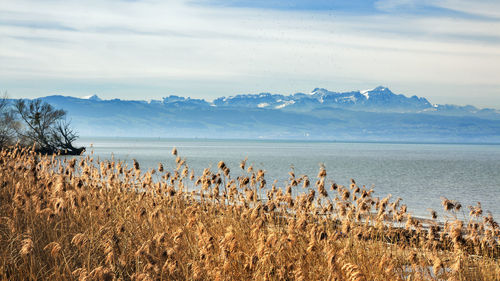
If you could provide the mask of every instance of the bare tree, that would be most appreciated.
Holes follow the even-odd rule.
[[[30,144],[35,144],[37,150],[43,153],[54,153],[59,152],[65,154],[80,154],[85,148],[75,148],[72,144],[78,137],[71,127],[69,123],[64,121],[66,113],[64,110],[57,109],[39,99],[29,101],[23,100],[17,100],[14,105],[17,114],[26,126],[24,130],[19,130],[18,134]]]
[[[19,124],[16,122],[15,117],[11,109],[10,110],[8,99],[6,91],[0,99],[0,148],[10,145],[14,144],[16,135],[16,130]]]
[[[79,136],[75,132],[70,126],[70,123],[65,121],[58,121],[54,127],[51,132],[51,141],[60,149],[73,153],[79,154],[82,152],[81,148],[75,148],[72,143],[77,140]]]

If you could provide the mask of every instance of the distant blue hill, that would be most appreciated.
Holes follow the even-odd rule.
[[[113,99],[104,101],[95,95],[85,98],[79,98],[63,96],[49,96],[40,98],[56,107],[65,109],[74,126],[82,136],[135,136],[160,137],[238,138],[295,139],[367,141],[463,142],[500,142],[500,111],[493,109],[481,109],[471,106],[439,105],[431,104],[426,98],[396,94],[385,87],[378,87],[369,91],[334,92],[318,88],[309,93],[298,93],[291,95],[282,95],[266,93],[220,97],[211,102],[201,99],[194,99],[176,96],[169,96],[159,100],[146,101]]]

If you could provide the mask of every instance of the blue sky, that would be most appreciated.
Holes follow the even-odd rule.
[[[206,1],[200,0],[197,4],[214,5],[230,7],[255,8],[259,8],[283,10],[293,10],[326,11],[330,10],[335,11],[348,11],[346,12],[355,11],[356,13],[363,12],[373,12],[375,9],[374,1],[364,0],[339,1],[325,0],[317,0],[315,1],[299,0],[286,1],[272,0],[218,0]]]
[[[486,0],[473,1],[457,0],[386,0],[316,1],[296,0],[290,1],[264,0],[111,0],[107,1],[47,0],[0,0],[0,91],[7,91],[10,97],[34,97],[55,94],[82,96],[97,94],[103,98],[156,99],[172,94],[210,99],[234,94],[269,92],[285,94],[309,92],[318,86],[337,91],[374,88],[379,85],[389,86],[394,92],[427,97],[434,103],[470,104],[482,107],[500,107],[500,1]]]

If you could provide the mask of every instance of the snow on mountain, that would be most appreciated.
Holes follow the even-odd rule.
[[[100,99],[95,93],[94,95],[91,95],[87,96],[81,98],[84,99],[85,99],[93,101],[102,101],[101,97]]]
[[[81,135],[92,136],[151,136],[229,138],[255,138],[260,137],[282,139],[308,139],[416,141],[479,142],[500,142],[500,111],[493,109],[479,109],[473,106],[433,105],[426,98],[395,94],[386,87],[377,87],[370,90],[343,92],[334,92],[320,88],[314,89],[310,94],[298,93],[291,95],[282,95],[268,93],[240,95],[216,98],[212,103],[205,100],[171,95],[158,100],[145,101],[112,99],[104,100],[93,94],[85,99],[58,95],[44,97],[40,99],[68,112],[68,117]]]
[[[264,107],[275,107],[281,103],[281,101],[290,99],[290,96],[286,96],[267,93],[262,93],[260,94],[250,94],[238,95],[226,97],[222,97],[218,98],[213,101],[214,105],[222,107],[249,107],[253,108]]]
[[[184,97],[173,95],[169,95],[171,96],[165,97],[162,99],[162,103],[165,105],[178,107],[187,106],[191,107],[202,106],[209,106],[210,104],[206,101],[202,99],[192,99],[189,97]]]
[[[277,106],[274,107],[277,109],[281,109],[286,107],[286,106],[294,104],[296,102],[293,100],[290,100],[286,101],[283,103]],[[280,101],[281,103],[281,100]]]
[[[371,90],[363,90],[359,92],[361,93],[361,94],[365,96],[367,100],[368,100],[370,96],[369,93]]]
[[[322,88],[316,88],[308,94],[302,93],[297,93],[290,95],[273,94],[269,93],[251,94],[242,94],[225,97],[220,97],[210,102],[203,99],[194,99],[187,97],[172,95],[165,97],[160,100],[138,101],[128,101],[116,99],[110,100],[103,100],[94,94],[80,99],[72,97],[66,97],[58,95],[45,97],[46,100],[56,104],[61,104],[63,108],[70,107],[81,102],[90,103],[134,103],[160,107],[175,108],[203,108],[207,107],[216,108],[241,108],[261,110],[281,110],[291,112],[310,112],[332,108],[345,109],[355,111],[376,112],[411,113],[454,116],[472,115],[483,118],[500,119],[500,111],[493,109],[481,109],[471,106],[464,106],[431,104],[426,98],[414,96],[408,96],[393,93],[388,87],[379,86],[370,90],[360,90],[345,92],[335,92]]]
[[[276,109],[299,110],[305,110],[320,107],[337,107],[348,108],[354,110],[377,111],[386,111],[405,112],[422,110],[432,106],[425,98],[420,98],[415,96],[409,97],[394,94],[391,90],[386,87],[380,86],[370,90],[343,92],[333,92],[323,88],[316,88],[309,94],[297,93],[289,96],[267,93],[238,95],[226,97],[222,97],[214,100],[214,105],[222,107],[233,107],[262,108],[267,107]]]

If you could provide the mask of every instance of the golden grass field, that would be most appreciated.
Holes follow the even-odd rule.
[[[326,172],[322,167],[316,177],[297,176],[290,172],[289,182],[282,186],[266,183],[264,171],[255,169],[242,161],[239,171],[233,172],[222,162],[215,168],[197,176],[189,169],[188,164],[173,151],[178,166],[166,168],[160,164],[156,170],[141,171],[139,162],[128,168],[123,162],[97,161],[90,156],[73,158],[37,155],[28,149],[14,148],[0,152],[0,279],[5,280],[500,280],[500,265],[499,226],[490,215],[484,214],[480,205],[469,207],[469,218],[458,220],[455,214],[462,206],[457,202],[444,199],[443,204],[449,217],[430,220],[415,219],[397,199],[373,197],[373,191],[357,185],[353,179],[349,187],[339,186],[326,180]],[[197,191],[187,191],[188,182],[197,185]]]

